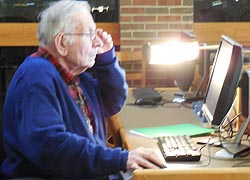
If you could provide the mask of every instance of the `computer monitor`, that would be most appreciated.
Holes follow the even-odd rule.
[[[234,100],[237,87],[239,82],[243,64],[242,51],[242,45],[238,43],[234,40],[228,36],[222,35],[221,37],[221,41],[214,60],[207,87],[204,101],[202,107],[202,115],[204,119],[208,122],[208,124],[214,127],[218,127],[223,121],[225,117],[232,105]]]

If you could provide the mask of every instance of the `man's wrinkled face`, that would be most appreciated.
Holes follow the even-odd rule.
[[[67,65],[71,71],[76,71],[80,73],[81,72],[93,66],[95,62],[95,58],[97,53],[98,47],[100,47],[100,40],[96,35],[96,25],[90,13],[84,14],[85,18],[79,18],[83,20],[82,24],[77,27],[76,27],[74,31],[70,33],[65,33],[65,36],[71,36],[72,40],[71,42],[68,42],[67,49],[67,56],[65,56],[65,60],[67,63]],[[85,17],[88,16],[90,17]]]

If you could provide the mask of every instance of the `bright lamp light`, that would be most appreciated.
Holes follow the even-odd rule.
[[[172,65],[168,68],[175,68],[174,83],[181,91],[176,93],[178,101],[183,101],[188,98],[193,98],[198,95],[199,91],[199,87],[195,93],[188,91],[193,81],[195,73],[195,67],[196,61],[199,57],[200,47],[198,42],[193,34],[186,32],[181,32],[179,37],[173,38],[167,42],[161,44],[157,44],[149,43],[144,46],[143,51],[144,49],[144,54],[149,64],[155,65],[159,64],[160,65]]]
[[[167,65],[182,63],[182,62],[191,61],[195,60],[198,57],[199,53],[199,45],[197,41],[188,42],[184,42],[175,40],[176,41],[165,42],[167,43],[162,44],[158,44],[150,45],[150,51],[149,64],[169,64]]]

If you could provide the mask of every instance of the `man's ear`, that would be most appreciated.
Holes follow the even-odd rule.
[[[55,42],[55,47],[58,53],[62,56],[68,55],[67,54],[67,43],[65,37],[66,36],[62,33],[58,33],[55,38],[54,40]]]

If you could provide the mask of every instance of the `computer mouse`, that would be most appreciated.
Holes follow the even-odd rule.
[[[157,105],[157,102],[156,102],[152,99],[139,98],[135,100],[135,105],[140,105],[138,106],[147,105]]]

